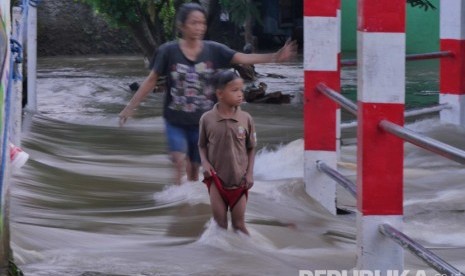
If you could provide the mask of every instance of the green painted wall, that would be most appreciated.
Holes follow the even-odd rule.
[[[438,8],[435,10],[429,9],[425,11],[419,8],[413,8],[409,5],[407,5],[406,39],[407,53],[419,53],[437,51],[439,50],[439,0],[431,0],[431,3]],[[342,12],[341,46],[343,52],[356,52],[356,34],[357,0],[341,0]]]
[[[342,52],[356,52],[356,30],[357,19],[356,21],[357,15],[357,3],[356,5],[357,0],[341,0],[341,13],[342,11],[341,18],[341,48]]]

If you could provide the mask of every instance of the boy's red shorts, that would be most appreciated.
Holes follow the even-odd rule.
[[[248,196],[248,189],[243,187],[239,187],[234,189],[225,189],[222,184],[220,179],[219,178],[216,174],[212,174],[212,176],[206,178],[202,181],[207,185],[209,193],[212,182],[215,185],[227,207],[229,206],[229,209],[232,210],[242,196],[243,195],[245,195],[247,200]]]

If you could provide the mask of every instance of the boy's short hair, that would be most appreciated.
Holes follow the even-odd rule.
[[[213,81],[215,89],[220,89],[224,88],[227,84],[228,83],[236,79],[240,78],[240,76],[233,71],[231,70],[220,70],[222,71],[218,71],[214,76],[214,81]]]

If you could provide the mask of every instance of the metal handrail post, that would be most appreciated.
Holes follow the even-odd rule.
[[[465,151],[459,149],[449,145],[428,137],[422,135],[393,123],[387,120],[382,120],[379,125],[383,129],[388,132],[409,142],[423,148],[460,163],[465,165]]]
[[[358,108],[356,103],[338,93],[324,84],[322,83],[317,85],[317,89],[325,95],[335,101],[343,107],[357,117],[357,112]],[[435,106],[423,108],[422,109],[410,110],[405,112],[404,117],[411,117],[440,111],[446,109],[451,108],[450,104],[440,104]]]
[[[438,58],[449,57],[453,57],[454,55],[452,52],[448,51],[438,51],[436,52],[426,53],[416,54],[412,54],[406,55],[406,60],[410,61],[417,60],[433,59]]]
[[[422,108],[421,109],[417,109],[405,111],[404,116],[406,118],[421,115],[430,113],[435,112],[441,111],[445,109],[450,109],[452,105],[448,104],[440,104],[435,106]]]
[[[439,52],[424,53],[416,54],[412,54],[406,55],[406,60],[409,61],[432,59],[448,57],[453,57],[454,55],[452,52],[448,51],[437,51]],[[346,60],[341,60],[341,65],[342,67],[355,66],[357,65],[357,60],[355,59],[344,59]]]
[[[407,249],[437,271],[442,275],[457,276],[464,276],[464,274],[456,268],[451,265],[432,252],[413,240],[403,233],[388,224],[383,224],[379,226],[379,231],[384,235],[390,238],[398,244],[404,248]]]
[[[406,118],[427,114],[440,111],[451,108],[451,104],[440,104],[435,106],[422,108],[420,109],[416,109],[405,111],[404,116]],[[341,129],[351,128],[353,127],[357,127],[358,122],[356,121],[351,121],[349,122],[345,122],[341,123]]]
[[[355,115],[357,115],[357,109],[358,109],[357,105],[347,98],[343,96],[339,93],[330,88],[324,84],[323,83],[319,83],[316,87],[318,90],[328,97],[335,101],[343,107],[350,112]]]
[[[316,165],[318,170],[324,173],[334,180],[349,192],[352,196],[357,197],[356,185],[351,181],[337,171],[327,165],[327,164],[320,160],[319,159],[316,163]]]

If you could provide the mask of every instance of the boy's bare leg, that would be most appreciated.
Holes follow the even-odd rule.
[[[184,153],[180,152],[171,152],[172,161],[175,167],[175,180],[177,185],[180,185],[181,184],[181,180],[184,173],[185,168],[185,164],[186,156]]]
[[[248,235],[249,235],[249,233],[245,225],[245,215],[247,200],[245,195],[243,195],[236,204],[232,210],[231,214],[232,226],[234,230],[235,231],[239,231],[238,230]]]
[[[196,162],[192,162],[189,158],[186,158],[186,169],[187,177],[188,181],[198,181],[199,179],[198,174],[199,176],[199,170],[200,164]]]
[[[210,188],[210,200],[213,217],[216,223],[222,228],[227,229],[228,225],[227,218],[227,208],[218,190],[214,184],[212,184]]]

